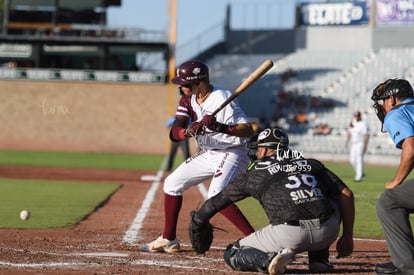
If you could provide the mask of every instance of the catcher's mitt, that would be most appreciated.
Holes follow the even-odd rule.
[[[196,211],[192,211],[190,212],[191,220],[189,227],[189,236],[191,243],[192,247],[196,252],[200,254],[204,253],[209,249],[213,239],[213,227],[211,223],[207,222],[208,223],[199,224],[194,221],[194,216],[196,213]]]

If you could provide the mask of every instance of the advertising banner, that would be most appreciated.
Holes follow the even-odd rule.
[[[377,0],[376,15],[376,20],[377,26],[396,25],[403,25],[410,24],[414,23],[414,0]]]
[[[166,77],[163,73],[147,72],[135,72],[113,71],[93,71],[57,69],[47,69],[25,68],[15,68],[11,69],[7,68],[0,68],[0,79],[19,79],[51,81],[85,81],[108,82],[119,82],[142,83],[152,83],[165,84]]]
[[[368,6],[367,1],[348,1],[350,2],[332,3],[305,3],[301,5],[300,10],[300,17],[301,25],[308,26],[321,26],[344,25],[359,25],[368,24],[369,20],[369,10]]]

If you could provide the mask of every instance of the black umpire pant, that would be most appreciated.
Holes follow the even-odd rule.
[[[386,189],[381,195],[377,203],[376,208],[377,214],[383,228],[385,238],[387,242],[388,248],[393,264],[401,270],[409,274],[414,274],[414,238],[409,219],[409,215],[414,212],[414,179],[407,180],[398,186],[392,189]]]

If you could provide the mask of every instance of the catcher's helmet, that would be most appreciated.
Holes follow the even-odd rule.
[[[209,78],[209,70],[207,66],[203,63],[199,61],[195,60],[190,60],[192,61],[183,62],[185,63],[181,64],[177,70],[177,74],[172,80],[173,83],[179,85],[183,85],[190,84]]]
[[[253,136],[252,136],[246,146],[247,148],[247,154],[250,160],[253,161],[257,159],[257,153],[258,143],[257,139],[259,134],[257,133]]]
[[[289,140],[288,136],[282,129],[278,128],[267,128],[260,132],[257,138],[257,146],[260,147],[265,147],[273,149],[280,149],[287,148],[289,145]]]
[[[388,79],[388,80],[384,82],[379,84],[373,91],[373,93],[371,97],[372,100],[376,102],[376,101],[385,99],[391,96],[395,96],[400,98],[405,97],[409,97],[414,96],[413,90],[410,84],[407,80],[401,79]]]

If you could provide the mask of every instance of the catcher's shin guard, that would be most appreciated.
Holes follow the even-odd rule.
[[[242,271],[249,271],[267,273],[269,263],[276,253],[266,253],[259,250],[255,248],[245,246],[241,248],[237,240],[235,243],[228,245],[228,246],[224,253],[224,260],[233,270]]]

